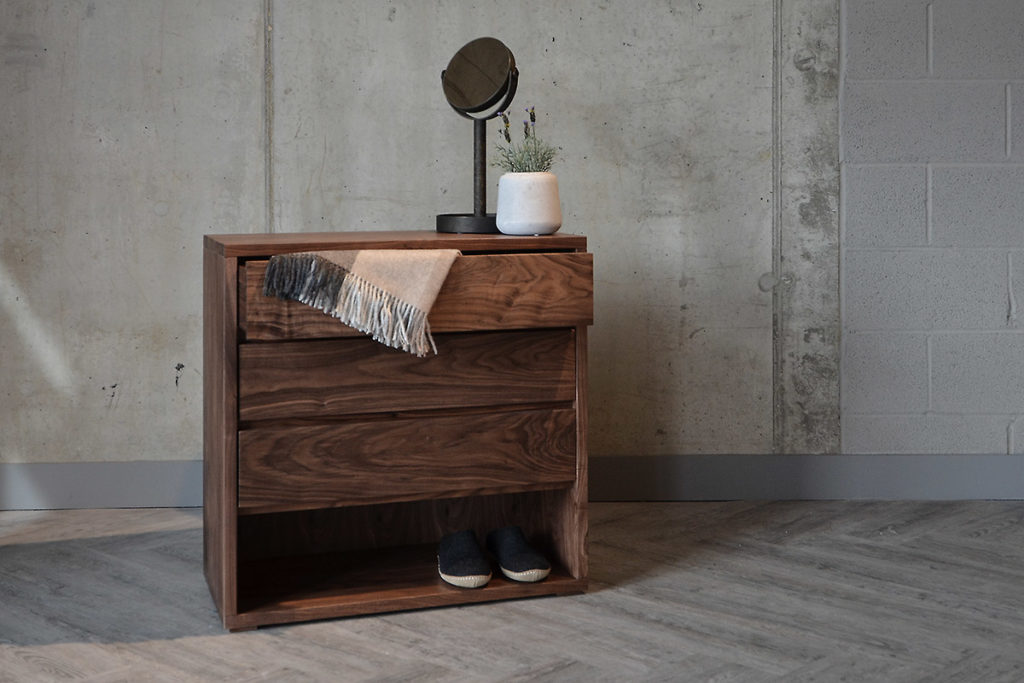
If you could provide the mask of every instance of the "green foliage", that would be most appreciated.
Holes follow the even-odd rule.
[[[507,172],[549,172],[557,154],[556,148],[537,138],[535,129],[536,121],[536,115],[533,106],[525,110],[529,116],[529,121],[523,121],[523,141],[517,144],[513,144],[510,129],[510,122],[505,112],[499,113],[504,126],[502,133],[507,145],[497,145],[498,158],[493,164]]]

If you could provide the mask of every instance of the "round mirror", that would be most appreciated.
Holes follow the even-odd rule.
[[[500,41],[489,36],[470,41],[456,53],[442,73],[442,86],[447,101],[457,112],[469,118],[489,119],[510,104],[516,89],[518,74],[513,53]]]

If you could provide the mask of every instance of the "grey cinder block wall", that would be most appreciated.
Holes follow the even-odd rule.
[[[841,106],[843,339],[841,416],[843,448],[846,453],[957,453],[1018,454],[1024,452],[1024,266],[1024,4],[1018,0],[902,0],[843,0],[844,83]]]

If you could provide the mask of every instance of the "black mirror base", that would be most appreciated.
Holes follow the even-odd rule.
[[[436,216],[436,231],[440,233],[460,233],[493,234],[499,232],[496,226],[496,218],[495,214],[476,215],[472,214],[441,214]]]

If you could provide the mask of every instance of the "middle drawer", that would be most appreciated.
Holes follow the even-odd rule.
[[[571,487],[577,473],[577,441],[575,412],[572,408],[530,409],[429,415],[394,419],[373,417],[321,424],[256,427],[239,432],[238,479],[238,507],[244,514],[395,502],[567,488]]]
[[[542,330],[435,335],[439,355],[420,358],[381,345],[367,338],[244,344],[239,347],[239,417],[241,421],[324,417],[385,412],[572,401],[576,398],[575,332],[571,329]]]

